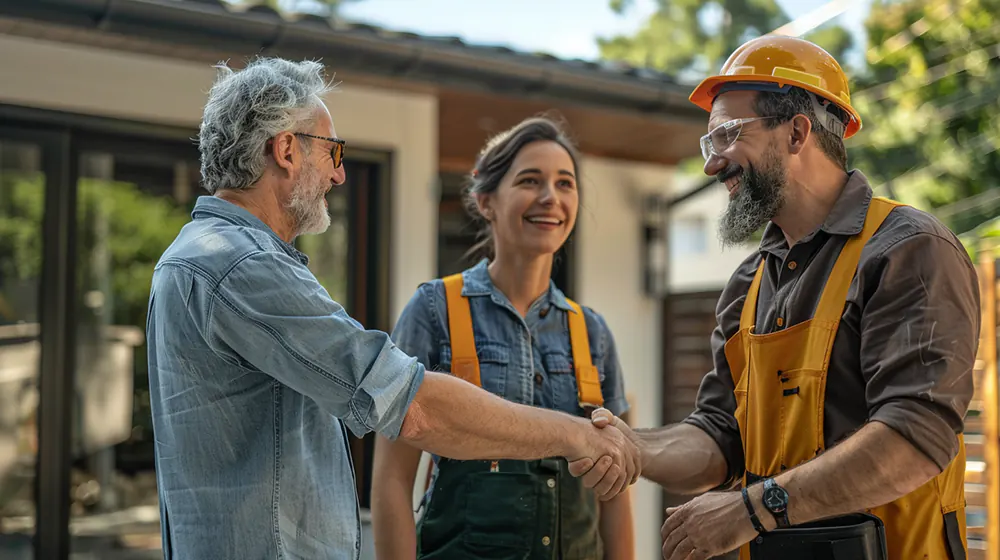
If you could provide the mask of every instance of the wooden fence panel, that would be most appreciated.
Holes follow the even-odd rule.
[[[975,393],[966,418],[965,434],[966,450],[966,467],[965,486],[967,502],[967,531],[969,550],[969,560],[1000,560],[1000,444],[997,384],[997,337],[998,315],[997,265],[992,255],[987,252],[980,258],[978,274],[980,286],[982,323],[979,350],[974,370]]]

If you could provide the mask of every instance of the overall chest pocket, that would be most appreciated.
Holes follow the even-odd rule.
[[[481,382],[484,389],[502,398],[505,390],[509,367],[510,355],[510,347],[503,343],[488,341],[483,342],[476,340],[477,357],[479,364]],[[441,369],[451,372],[452,353],[450,345],[444,344],[440,347]]]

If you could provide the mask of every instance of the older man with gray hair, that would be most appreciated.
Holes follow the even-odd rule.
[[[395,347],[386,333],[365,329],[332,300],[307,267],[307,258],[291,245],[297,235],[324,232],[329,224],[325,194],[346,179],[342,161],[345,146],[322,99],[329,89],[320,64],[260,57],[238,72],[225,68],[209,94],[200,131],[203,185],[212,196],[199,197],[191,218],[157,264],[151,290],[147,328],[151,398],[165,558],[250,560],[268,558],[357,559],[360,551],[360,521],[345,426],[358,436],[374,432],[456,460],[564,458],[592,465],[583,480],[604,498],[611,498],[637,479],[641,464],[636,447],[616,429],[597,430],[586,419],[509,402],[449,375],[433,373]]]

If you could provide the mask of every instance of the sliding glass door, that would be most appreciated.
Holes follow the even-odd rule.
[[[191,139],[196,131],[0,106],[0,120],[17,126],[0,127],[0,557],[5,560],[128,559],[161,557],[145,338],[146,308],[154,263],[188,220],[196,197],[206,194],[200,185],[199,154]],[[388,154],[353,149],[347,161],[348,184],[329,193],[333,225],[325,234],[300,238],[299,247],[310,255],[313,271],[335,299],[367,327],[387,329],[388,317]],[[370,440],[354,440],[352,450],[358,469],[358,495],[367,505]]]

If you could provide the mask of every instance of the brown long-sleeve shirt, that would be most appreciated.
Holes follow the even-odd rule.
[[[892,427],[943,469],[958,452],[957,434],[963,431],[964,417],[973,394],[973,371],[980,331],[980,299],[976,271],[965,249],[951,231],[929,214],[905,205],[893,210],[861,253],[858,271],[851,284],[832,353],[827,380],[824,421],[825,444],[828,449],[869,421],[878,421]],[[743,474],[745,464],[735,412],[734,384],[724,353],[724,343],[738,331],[743,304],[761,258],[767,259],[759,293],[755,333],[764,334],[791,327],[812,317],[829,274],[847,238],[861,231],[873,192],[862,172],[854,171],[823,225],[790,249],[778,226],[767,225],[759,249],[742,262],[731,278],[717,305],[717,326],[712,336],[714,368],[701,383],[694,412],[683,421],[703,429],[718,443],[728,462],[728,486]]]

